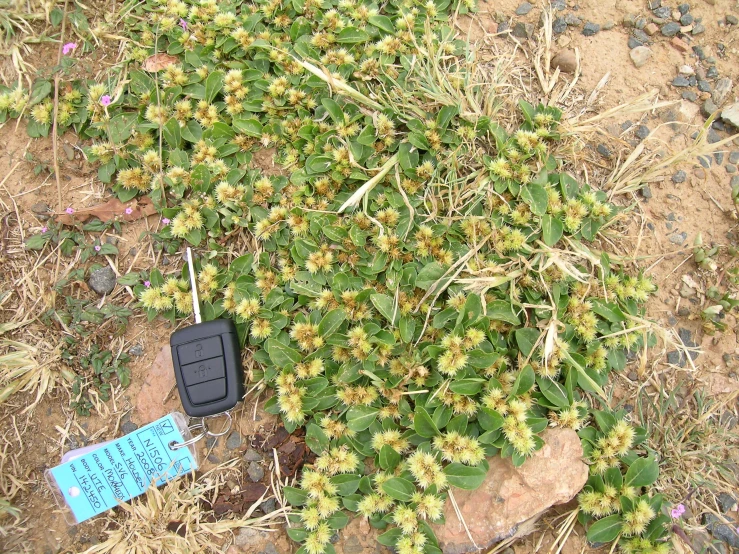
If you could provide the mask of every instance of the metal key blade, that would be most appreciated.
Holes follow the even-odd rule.
[[[196,276],[193,261],[192,252],[190,247],[187,247],[187,259],[189,270],[194,314],[196,325],[202,322],[200,310],[199,301],[197,290]]]

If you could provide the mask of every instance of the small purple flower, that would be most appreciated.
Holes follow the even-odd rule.
[[[147,281],[144,281],[144,286],[147,288],[149,288],[151,284],[149,280],[145,280]]]
[[[41,228],[41,232],[44,233],[46,233],[48,231],[48,227],[45,226]]]
[[[133,213],[133,209],[131,207],[127,207],[125,210],[125,212],[127,215],[131,215]]]
[[[101,246],[99,245],[95,245],[94,248],[96,252],[99,252],[101,250]]]
[[[188,27],[188,25],[187,21],[180,17],[179,24],[182,28],[182,29],[186,31]]]
[[[104,107],[106,107],[111,104],[112,100],[110,95],[103,95],[100,100],[100,104]]]
[[[165,217],[165,218],[162,219],[162,223],[165,225],[168,225],[170,223],[170,219]]]
[[[685,506],[682,504],[680,504],[671,510],[671,515],[673,519],[679,519],[685,512]]]
[[[67,55],[73,51],[77,48],[77,43],[71,42],[63,45],[63,55]]]
[[[69,215],[73,214],[74,213],[74,209],[71,207],[67,207],[65,210],[65,212]]]

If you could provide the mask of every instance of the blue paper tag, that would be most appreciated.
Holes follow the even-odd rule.
[[[117,506],[120,501],[126,501],[144,493],[153,481],[159,486],[197,468],[197,463],[188,448],[170,449],[169,443],[183,443],[183,437],[171,414],[170,414],[131,433],[50,470],[51,475],[78,523]]]

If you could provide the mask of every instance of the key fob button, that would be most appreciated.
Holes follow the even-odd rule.
[[[187,393],[190,400],[193,405],[201,405],[217,401],[225,397],[227,391],[225,378],[208,381],[187,387]]]
[[[197,363],[207,359],[223,356],[223,350],[221,340],[219,336],[213,336],[206,338],[190,342],[177,347],[179,360],[182,365]]]
[[[223,357],[218,357],[205,360],[201,362],[181,366],[182,375],[186,386],[190,386],[225,377],[225,367]]]

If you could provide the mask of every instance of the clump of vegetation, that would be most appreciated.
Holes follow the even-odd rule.
[[[610,413],[604,389],[610,372],[624,370],[627,354],[653,342],[643,324],[644,304],[656,287],[645,275],[629,274],[587,245],[619,212],[604,193],[574,179],[554,153],[560,137],[560,110],[542,105],[507,105],[468,47],[446,24],[449,15],[472,9],[471,3],[410,1],[384,6],[352,0],[239,3],[171,0],[142,2],[130,10],[129,83],[113,90],[99,83],[73,83],[69,123],[93,142],[85,151],[124,202],[147,193],[163,216],[154,240],[171,253],[185,241],[206,251],[196,275],[204,320],[225,316],[234,319],[243,345],[256,363],[249,376],[254,386],[275,391],[265,409],[280,416],[289,431],[305,426],[307,443],[319,458],[284,495],[295,508],[290,536],[301,543],[300,554],[333,553],[330,536],[347,523],[346,509],[387,530],[378,540],[403,554],[440,552],[429,523],[441,523],[448,488],[475,489],[488,474],[487,456],[502,455],[518,466],[545,444],[539,435],[550,425],[578,431],[592,472],[580,499],[580,518],[593,542],[618,541],[624,552],[666,552],[662,497],[647,489],[658,477],[655,457],[644,455],[645,430],[630,426],[624,413]],[[150,317],[184,318],[191,313],[191,295],[186,267],[179,276],[157,271],[129,283]],[[31,132],[48,132],[47,97],[17,89],[0,95],[0,110],[12,117],[30,109]],[[286,175],[267,175],[252,165],[253,151],[272,146]],[[229,245],[249,243],[251,252],[232,259]]]

